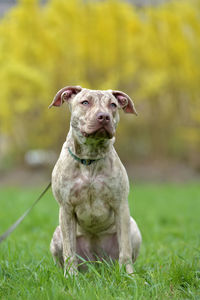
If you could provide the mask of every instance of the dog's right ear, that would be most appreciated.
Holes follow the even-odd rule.
[[[65,87],[58,91],[49,107],[50,109],[53,106],[57,106],[57,107],[61,106],[66,100],[66,102],[69,101],[72,96],[78,94],[82,89],[82,87],[80,86],[67,86],[69,87]]]

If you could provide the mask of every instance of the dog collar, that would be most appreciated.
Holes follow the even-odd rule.
[[[77,156],[71,151],[69,147],[68,146],[68,150],[71,156],[77,161],[84,165],[88,165],[92,164],[92,163],[97,161],[101,159],[102,158],[98,159],[94,160],[95,159],[82,159]]]

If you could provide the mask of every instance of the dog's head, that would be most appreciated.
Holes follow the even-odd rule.
[[[136,110],[132,101],[130,97],[126,94],[120,91],[106,90],[108,91],[94,90],[86,89],[79,86],[71,86],[62,88],[56,95],[53,101],[49,107],[56,106],[60,106],[66,101],[69,105],[71,113],[71,125],[77,137],[82,140],[99,139],[110,139],[114,136],[117,125],[119,121],[119,115],[118,111],[121,107],[125,113],[137,114]]]

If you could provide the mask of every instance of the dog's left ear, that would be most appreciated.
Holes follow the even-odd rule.
[[[133,102],[130,97],[126,94],[120,91],[112,91],[112,93],[118,101],[119,104],[124,111],[125,113],[129,113],[133,114],[138,115]]]
[[[66,100],[66,102],[70,100],[71,97],[79,93],[82,89],[82,87],[78,86],[67,86],[69,87],[65,87],[58,91],[49,107],[50,109],[53,106],[61,106]]]

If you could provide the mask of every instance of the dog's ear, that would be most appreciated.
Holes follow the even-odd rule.
[[[112,91],[112,93],[118,101],[119,104],[124,111],[125,113],[129,113],[133,114],[138,115],[133,102],[130,97],[126,94],[120,91]]]
[[[69,87],[65,87],[58,91],[49,107],[50,109],[53,106],[61,106],[66,100],[66,102],[69,101],[72,96],[78,94],[82,89],[82,87],[78,86],[67,86]]]

